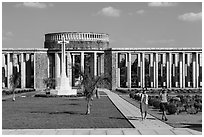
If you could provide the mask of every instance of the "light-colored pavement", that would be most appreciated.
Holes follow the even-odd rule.
[[[82,129],[22,129],[6,130],[2,130],[2,134],[5,135],[200,135],[203,133],[197,131],[186,128],[174,128],[163,122],[152,116],[148,114],[146,120],[142,121],[141,119],[140,110],[136,107],[129,103],[123,99],[118,95],[108,90],[104,89],[100,89],[100,90],[105,92],[108,96],[110,99],[118,109],[127,119],[134,127],[135,128],[112,128]]]

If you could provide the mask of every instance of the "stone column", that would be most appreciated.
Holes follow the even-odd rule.
[[[75,69],[72,69],[72,77],[71,82],[72,80],[72,86],[75,86]],[[72,66],[75,66],[75,54],[73,54],[69,56],[72,56]]]
[[[182,58],[182,70],[183,74],[182,72],[183,76],[182,74],[183,78],[183,88],[185,88],[185,72],[186,74],[185,69],[185,53],[183,53],[182,56],[183,60]]]
[[[145,87],[145,53],[142,53],[142,87]]]
[[[196,52],[196,88],[200,87],[199,86],[199,61],[198,63],[199,59],[198,52]]]
[[[104,74],[104,52],[101,56],[101,73]]]
[[[26,71],[25,58],[23,53],[21,53],[21,88],[25,88],[26,84]]]
[[[67,57],[66,55],[67,59],[67,65],[68,63],[67,70],[67,77],[69,80],[69,84],[72,85],[72,67],[71,63],[72,65],[71,53],[70,52],[66,52]]]
[[[176,53],[175,56],[175,87],[178,87],[178,74],[179,76],[178,71],[178,65],[179,53]]]
[[[169,58],[169,54],[170,53],[166,54],[166,84],[168,89],[169,87],[169,83],[170,71],[170,67],[169,63],[170,65]]]
[[[138,71],[138,75],[139,79],[138,86],[140,87],[141,86],[142,88],[142,78],[141,74],[142,76],[141,69],[142,71],[141,64],[141,55],[142,54],[138,53],[138,69],[139,67]]]
[[[97,72],[98,76],[101,76],[101,54],[99,54],[97,60]],[[116,71],[117,71],[117,70],[116,69]]]
[[[156,78],[156,82],[155,85],[156,83],[156,88],[158,88],[158,53],[156,53],[156,75],[155,80]]]
[[[27,53],[26,56],[26,88],[30,88],[31,84],[31,62],[30,53]]]
[[[153,81],[154,85],[154,88],[156,88],[156,55],[157,54],[153,53],[153,62],[154,60],[153,68],[154,66],[153,71],[153,76],[154,74],[153,78],[154,77]]]
[[[154,86],[154,64],[153,53],[151,53],[150,56],[150,76],[151,84],[151,88],[155,87]]]
[[[203,53],[199,54],[200,56],[200,63],[199,61],[200,66],[199,67],[201,67],[201,69],[199,68],[200,72],[201,70],[201,76],[199,73],[200,76],[198,77],[201,77],[200,79],[200,83],[199,83],[202,88],[202,54]]]
[[[7,54],[7,84],[8,88],[11,88],[10,81],[9,82],[10,76],[11,76],[13,71],[12,58],[12,54],[8,53]]]
[[[196,88],[196,76],[197,78],[196,73],[196,64],[197,62],[196,57],[196,53],[194,53],[192,54],[193,64],[193,88]]]
[[[165,75],[167,75],[167,72],[164,71],[168,70],[164,68],[166,68],[166,53],[164,53],[162,54],[163,58],[163,62],[162,71],[163,75],[162,80],[162,84],[165,88],[166,85],[166,82]]]
[[[117,64],[118,67],[117,68],[117,87],[120,87],[120,68],[119,64],[120,60],[120,55],[121,54],[117,53],[118,58],[117,61],[118,66]]]
[[[2,88],[6,87],[5,86],[5,72],[6,74],[5,65],[5,56],[2,52]]]
[[[130,88],[131,88],[131,53],[127,53],[127,57],[128,55],[127,60],[127,84],[128,82],[127,87]]]
[[[60,58],[58,53],[55,53],[55,78],[58,79],[56,78],[60,77],[60,72],[61,74],[60,69]],[[59,85],[56,85],[56,89],[58,86]],[[58,83],[57,81],[56,83]],[[69,65],[68,64],[68,66],[69,66]]]
[[[84,72],[84,52],[81,52],[81,71]]]
[[[94,76],[97,76],[97,52],[94,52]]]
[[[189,72],[190,68],[190,53],[188,53],[187,56],[187,73],[188,71],[187,76],[188,87],[192,86],[190,84],[190,70]]]
[[[169,88],[173,87],[172,86],[172,53],[169,53]]]
[[[183,86],[183,58],[182,54],[179,54],[179,79],[180,77],[179,83],[181,89]]]

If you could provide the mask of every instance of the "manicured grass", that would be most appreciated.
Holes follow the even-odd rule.
[[[117,109],[112,103],[107,96],[101,96],[100,100],[95,98],[94,99],[90,115],[85,115],[86,109],[86,102],[85,98],[80,98],[74,97],[76,98],[57,97],[51,98],[29,97],[22,98],[22,97],[17,98],[15,102],[10,99],[2,101],[2,128],[5,129],[51,129],[74,128],[132,128],[132,126]]]

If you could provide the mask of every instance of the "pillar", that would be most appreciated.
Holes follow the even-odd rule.
[[[120,87],[120,65],[119,67],[120,59],[120,55],[121,54],[117,53],[118,58],[117,59],[117,65],[118,63],[116,70],[117,68],[117,87]],[[103,55],[104,55],[104,54],[103,53]],[[103,66],[104,66],[104,65],[103,64]]]
[[[185,88],[185,72],[186,74],[185,70],[186,72],[185,67],[185,53],[183,53],[182,56],[182,70],[183,82],[183,86],[181,87]]]
[[[101,73],[104,74],[104,52],[101,56]]]
[[[200,87],[199,86],[199,61],[198,63],[199,59],[198,52],[196,52],[196,88]]]
[[[156,53],[156,68],[155,66],[156,72],[155,71],[156,75],[155,79],[156,83],[154,84],[156,84],[156,88],[158,88],[158,53]]]
[[[97,60],[97,73],[99,77],[101,74],[101,56],[100,55],[102,54],[99,54]],[[116,71],[117,71],[117,70],[116,69]]]
[[[172,53],[169,53],[169,88],[173,87],[172,86]]]
[[[200,77],[200,83],[199,83],[201,88],[202,87],[202,53],[198,55],[200,55],[200,62],[199,63],[200,64],[199,72],[201,72],[201,73],[199,73],[199,77]],[[200,75],[201,74],[201,75]]]
[[[25,60],[26,58],[26,88],[30,87],[29,88],[32,86],[31,85],[31,60],[30,53],[27,53],[26,56]]]
[[[166,71],[165,67],[166,69],[166,53],[162,54],[163,58],[161,59],[163,59],[162,63],[163,61],[162,66],[162,74],[163,72],[162,80],[162,84],[165,88],[166,84],[166,78],[167,72],[164,71]]]
[[[197,78],[196,74],[197,76],[196,69],[196,64],[197,62],[196,57],[196,53],[194,53],[192,54],[193,64],[193,88],[196,88],[196,76]]]
[[[130,88],[131,88],[131,53],[127,53],[127,84],[128,82],[127,87]]]
[[[81,71],[84,72],[84,52],[81,52]]]
[[[55,53],[55,78],[61,77],[60,76],[60,58],[58,53]],[[68,67],[70,65],[69,63]]]
[[[142,87],[145,87],[145,53],[142,53]]]
[[[71,54],[70,52],[66,52],[67,57],[66,55],[67,59],[67,65],[68,63],[67,70],[67,78],[68,78],[70,83],[68,84],[72,85],[72,67],[71,63],[72,65]]]
[[[25,88],[26,86],[26,71],[25,58],[23,53],[21,53],[21,88]]]
[[[139,88],[141,86],[142,88],[142,82],[141,84],[142,80],[141,77],[142,79],[141,73],[142,75],[141,70],[141,54],[139,52],[138,57],[138,69],[139,67],[138,71],[139,69],[138,74],[139,80],[138,84]]]
[[[179,79],[180,77],[179,83],[181,89],[183,86],[183,55],[181,54],[179,54]]]
[[[94,52],[94,76],[97,76],[97,52]]]
[[[188,53],[187,56],[187,73],[188,71],[187,76],[188,87],[192,86],[190,84],[190,70],[189,72],[190,68],[190,61],[191,61],[190,57],[190,53]]]
[[[154,85],[154,88],[156,88],[156,55],[157,54],[153,53],[153,62],[154,60],[153,67],[153,73],[154,77],[153,81]]]
[[[170,70],[170,63],[169,58],[169,54],[170,53],[166,54],[166,84],[167,88],[169,88],[169,84]]]
[[[176,53],[175,56],[175,87],[178,87],[178,74],[179,76],[178,71],[178,63],[179,57],[179,53]]]
[[[7,87],[10,88],[11,88],[10,81],[9,81],[12,74],[13,69],[12,66],[13,66],[12,63],[12,54],[8,53],[7,54]]]
[[[2,88],[6,87],[5,86],[5,75],[6,71],[5,66],[5,54],[2,54]]]
[[[153,54],[152,52],[150,55],[150,75],[149,73],[151,82],[151,88],[154,87],[154,65],[153,67],[154,63]]]

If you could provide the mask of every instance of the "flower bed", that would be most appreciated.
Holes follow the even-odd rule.
[[[15,95],[16,94],[22,93],[35,91],[35,89],[16,89],[15,91]],[[2,89],[2,95],[9,95],[14,93],[10,90],[8,89],[7,89]]]
[[[169,90],[167,91],[169,95],[168,97],[168,101],[167,110],[168,114],[178,114],[184,112],[188,114],[195,114],[199,112],[202,112],[202,95],[196,94],[190,94],[193,93],[197,93],[194,91],[196,91],[200,94],[199,90],[191,91],[193,89],[185,91],[190,93],[188,94],[182,95],[183,92],[184,94],[184,89],[181,89],[179,95],[176,95],[177,93],[175,95],[175,91],[173,91],[173,92]],[[154,109],[158,109],[162,108],[160,107],[161,101],[160,103],[159,92],[162,90],[149,90],[147,93],[149,94],[149,98],[148,102],[149,106],[153,106]],[[141,94],[141,90],[135,90],[131,92],[130,92],[129,96],[134,99],[138,101],[140,101]],[[153,94],[154,92],[154,96]],[[155,94],[156,92],[156,96]]]

